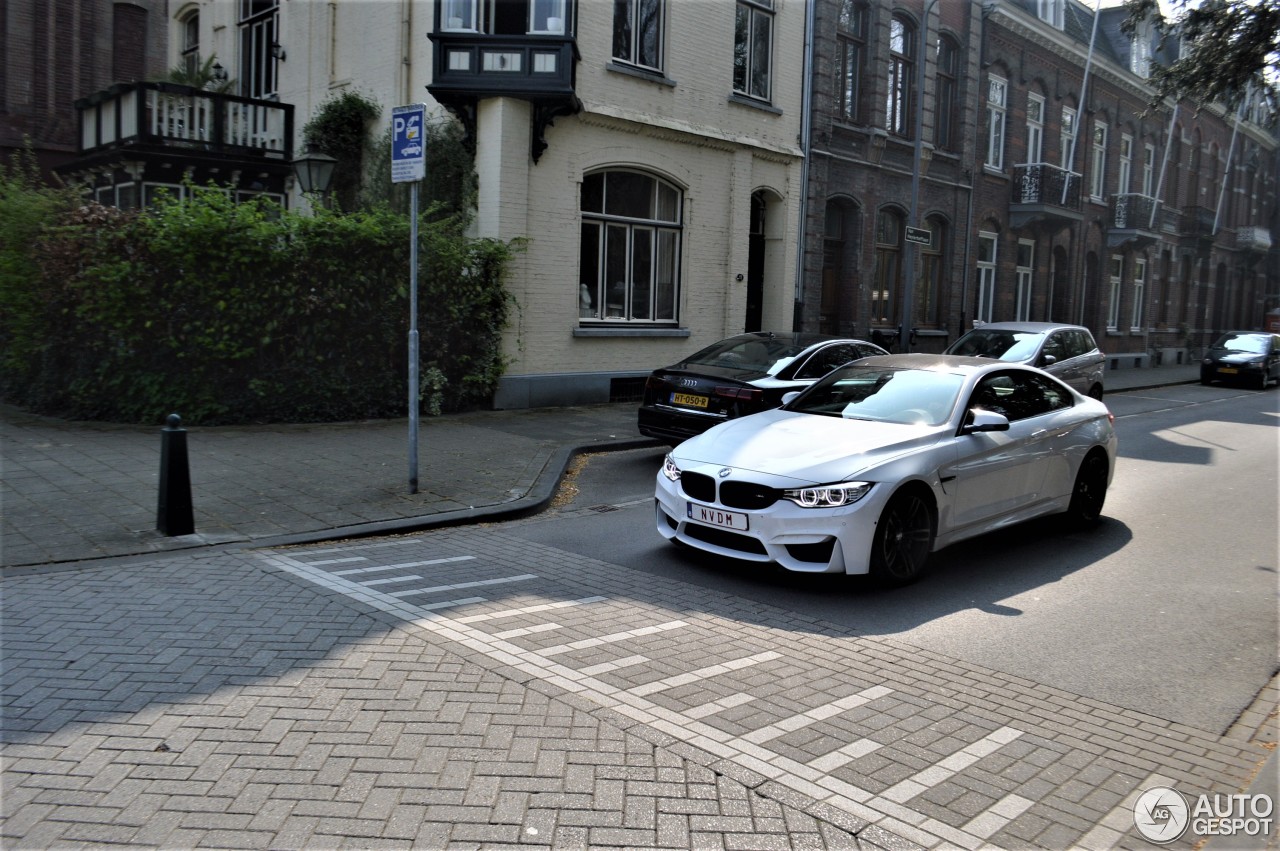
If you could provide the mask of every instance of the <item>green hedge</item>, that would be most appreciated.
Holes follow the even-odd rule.
[[[286,212],[268,203],[234,204],[220,191],[192,190],[188,199],[166,201],[144,213],[69,204],[67,194],[41,188],[15,168],[0,174],[0,385],[9,402],[55,416],[137,423],[160,423],[168,413],[179,412],[189,424],[338,421],[406,415],[409,220],[385,208],[344,214],[320,210],[312,217]],[[491,240],[467,239],[457,218],[432,221],[424,214],[419,225],[419,299],[423,408],[428,414],[486,405],[502,372],[501,338],[510,302],[501,282],[513,247]]]

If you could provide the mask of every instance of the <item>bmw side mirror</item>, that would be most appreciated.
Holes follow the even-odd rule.
[[[1009,419],[1001,414],[979,408],[975,408],[970,410],[965,423],[960,430],[962,435],[987,432],[1008,431],[1010,427]]]
[[[800,396],[801,391],[790,391],[782,396],[782,405],[784,406],[789,404]]]

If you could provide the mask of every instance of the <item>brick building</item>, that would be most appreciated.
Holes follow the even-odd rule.
[[[477,234],[526,242],[507,283],[519,306],[505,342],[510,365],[494,403],[505,407],[600,401],[627,396],[648,371],[696,348],[745,329],[799,329],[865,336],[914,330],[913,349],[937,352],[976,322],[1018,318],[1080,322],[1092,328],[1103,349],[1133,363],[1183,360],[1219,329],[1257,326],[1280,298],[1273,238],[1279,145],[1255,120],[1194,103],[1152,110],[1143,65],[1161,58],[1150,39],[1130,43],[1118,30],[1123,9],[1068,0],[737,0],[709,3],[680,0],[414,0],[374,4],[231,0],[9,0],[4,16],[4,145],[29,132],[50,155],[78,156],[62,169],[87,181],[100,201],[138,205],[162,188],[179,192],[182,175],[226,184],[240,195],[300,200],[289,166],[303,126],[331,94],[352,89],[381,103],[385,122],[393,106],[424,101],[434,119],[459,118],[473,138],[480,184]],[[146,80],[216,58],[235,86],[231,93],[175,88]]]
[[[0,8],[0,161],[5,161],[30,138],[41,167],[49,174],[53,168],[76,157],[78,143],[77,100],[118,82],[144,79],[163,74],[167,66],[168,26],[165,0],[7,0]]]
[[[816,12],[801,318],[805,329],[866,333],[876,328],[895,333],[907,314],[920,350],[937,351],[977,321],[1045,320],[1081,323],[1091,327],[1102,348],[1126,365],[1183,360],[1222,329],[1261,327],[1263,313],[1280,301],[1270,237],[1275,215],[1276,139],[1255,121],[1252,106],[1233,116],[1216,107],[1186,103],[1152,111],[1146,68],[1161,58],[1160,47],[1149,35],[1130,41],[1119,31],[1124,8],[1062,0],[866,3],[855,0],[818,0]],[[912,226],[929,231],[918,248],[909,239]],[[903,310],[909,288],[913,308]]]

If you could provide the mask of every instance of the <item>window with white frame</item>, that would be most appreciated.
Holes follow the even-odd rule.
[[[1130,72],[1145,79],[1149,77],[1151,72],[1152,52],[1152,46],[1154,38],[1154,29],[1150,20],[1144,20],[1137,24],[1133,39],[1130,44]]]
[[[773,0],[737,0],[735,12],[735,34],[733,68],[733,88],[735,92],[751,98],[767,101],[771,98],[771,70],[772,36],[774,17]]]
[[[836,87],[837,115],[840,121],[847,123],[858,123],[862,121],[861,92],[866,51],[867,8],[860,0],[843,0],[836,27],[837,45],[837,82]]]
[[[886,119],[886,128],[891,134],[903,137],[912,137],[913,112],[914,58],[916,37],[914,27],[902,16],[894,16],[890,22],[889,37],[889,60],[887,80]]]
[[[1155,146],[1149,143],[1144,145],[1144,149],[1142,169],[1142,194],[1150,197],[1154,195],[1155,159]]]
[[[668,182],[638,171],[617,169],[587,174],[582,182],[579,308],[581,320],[614,323],[670,323],[675,322],[679,290],[683,198],[680,190]]]
[[[1131,331],[1141,331],[1144,320],[1144,307],[1147,270],[1147,260],[1143,258],[1136,258],[1134,264],[1133,299],[1131,318]]]
[[[440,26],[447,31],[464,31],[475,32],[479,30],[479,0],[442,0]]]
[[[1119,152],[1119,162],[1117,180],[1117,194],[1123,195],[1129,192],[1131,178],[1133,147],[1133,137],[1127,134],[1122,134]]]
[[[1110,259],[1110,282],[1107,326],[1108,330],[1114,331],[1118,329],[1120,318],[1122,289],[1123,259],[1122,255],[1112,255]]]
[[[980,232],[978,236],[977,269],[978,274],[977,287],[977,308],[974,319],[979,322],[993,322],[996,287],[997,233]]]
[[[565,6],[566,0],[531,0],[529,6],[529,19],[528,30],[530,34],[563,35],[565,31],[566,11]]]
[[[1031,164],[1042,163],[1045,98],[1039,94],[1029,93],[1027,105],[1027,142],[1026,163]]]
[[[1004,169],[1005,120],[1006,116],[1008,83],[1002,78],[992,75],[989,79],[987,89],[987,111],[988,134],[985,164],[988,168],[999,171]]]
[[[189,76],[193,78],[199,73],[201,63],[200,55],[200,18],[198,8],[184,15],[179,21],[181,52],[180,65]]]
[[[1033,280],[1035,245],[1033,240],[1020,239],[1018,243],[1017,250],[1015,278],[1016,292],[1015,317],[1016,321],[1029,321],[1031,317],[1033,290]]]
[[[239,0],[240,60],[240,83],[242,96],[260,99],[272,99],[278,95],[277,63],[277,31],[279,0]]]
[[[663,66],[662,44],[663,28],[663,0],[615,0],[613,23],[613,60],[660,72]]]
[[[1090,174],[1090,195],[1095,200],[1100,200],[1104,197],[1105,189],[1107,141],[1107,126],[1101,123],[1095,123],[1092,135],[1092,150]]]
[[[1064,29],[1064,0],[1037,0],[1037,13],[1039,18],[1058,29]]]
[[[1062,158],[1061,163],[1062,168],[1068,171],[1072,171],[1073,167],[1077,114],[1076,110],[1070,107],[1064,107],[1062,111],[1061,127],[1060,148]]]

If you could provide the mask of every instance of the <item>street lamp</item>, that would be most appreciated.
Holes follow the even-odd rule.
[[[290,162],[302,194],[316,193],[322,195],[328,190],[337,161],[336,159],[312,148],[309,144],[303,153]]]

